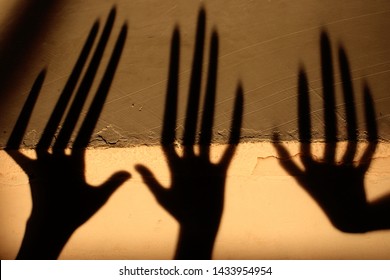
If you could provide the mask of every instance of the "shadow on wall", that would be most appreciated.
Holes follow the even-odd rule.
[[[76,86],[97,35],[98,23],[93,26],[77,62],[61,94],[36,148],[37,160],[31,160],[18,151],[45,77],[45,71],[42,71],[36,80],[8,141],[6,151],[20,166],[29,177],[33,207],[17,259],[54,259],[58,257],[62,249],[75,230],[89,219],[108,199],[111,195],[131,175],[124,171],[118,172],[97,188],[87,185],[84,176],[84,153],[101,112],[123,49],[128,26],[123,26],[105,73],[98,89],[73,145],[70,155],[65,152],[90,90],[111,32],[115,17],[115,9],[110,14],[90,63],[77,91]],[[206,20],[205,11],[201,8],[199,15],[186,120],[183,145],[185,150],[182,156],[175,149],[175,138],[178,96],[180,37],[178,29],[174,31],[172,38],[171,57],[161,143],[171,171],[172,185],[168,190],[159,184],[147,167],[138,165],[137,169],[158,201],[180,224],[180,232],[175,259],[210,259],[223,210],[226,173],[239,141],[243,110],[243,95],[241,85],[237,89],[229,145],[219,163],[215,164],[210,161],[210,149],[214,116],[218,62],[218,36],[215,30],[211,39],[208,75],[199,141],[200,150],[199,154],[195,154],[197,120],[201,93],[201,75],[202,71]],[[62,118],[75,91],[75,96],[64,122],[60,125]],[[57,128],[61,128],[57,136]]]
[[[390,194],[370,203],[367,201],[364,182],[364,178],[374,155],[378,141],[378,134],[374,104],[367,84],[363,85],[366,126],[368,144],[360,159],[356,159],[358,143],[358,132],[356,110],[348,60],[344,49],[341,45],[338,53],[345,105],[348,144],[340,162],[336,161],[337,130],[333,65],[329,38],[326,32],[321,33],[321,57],[324,107],[325,139],[325,150],[322,158],[318,159],[312,154],[311,147],[312,136],[311,132],[310,101],[309,88],[305,71],[301,69],[298,75],[298,125],[300,145],[300,159],[304,168],[299,167],[292,159],[290,154],[283,145],[279,143],[278,134],[274,135],[275,147],[278,153],[282,167],[307,191],[323,210],[335,228],[347,233],[362,233],[370,231],[390,228],[390,220],[388,216],[390,212]]]
[[[92,187],[85,182],[85,150],[101,113],[123,50],[127,33],[127,24],[123,25],[100,84],[79,130],[70,153],[65,152],[91,89],[113,27],[116,13],[114,8],[109,15],[89,65],[85,65],[98,33],[99,23],[94,24],[71,74],[47,123],[36,149],[37,160],[28,158],[18,151],[45,78],[45,70],[41,72],[35,82],[8,141],[6,151],[20,166],[29,177],[33,207],[17,259],[56,259],[66,243],[75,231],[101,208],[117,188],[131,177],[127,171],[117,172],[99,187]],[[211,259],[214,244],[223,212],[226,177],[227,171],[239,143],[243,113],[244,99],[242,86],[238,83],[232,117],[229,144],[218,163],[212,163],[210,157],[217,85],[219,39],[216,31],[212,31],[203,111],[200,122],[200,130],[197,134],[198,114],[200,103],[206,20],[205,10],[201,8],[198,18],[188,102],[184,126],[183,145],[182,153],[175,147],[179,88],[180,34],[177,27],[172,34],[169,73],[161,140],[161,145],[171,173],[171,186],[165,189],[146,166],[136,165],[137,170],[160,205],[178,221],[180,228],[175,259]],[[281,165],[311,196],[321,207],[335,227],[344,232],[357,233],[390,228],[390,223],[387,216],[390,212],[390,195],[368,204],[365,193],[364,177],[369,167],[378,142],[378,136],[374,106],[368,86],[364,84],[365,115],[368,134],[368,144],[361,159],[355,160],[358,145],[356,111],[348,60],[343,47],[339,48],[339,58],[346,112],[348,144],[341,162],[336,162],[337,128],[335,113],[335,94],[331,51],[328,35],[324,31],[321,35],[321,53],[325,130],[325,151],[322,159],[316,159],[311,149],[310,93],[305,71],[301,69],[298,74],[298,126],[300,142],[300,158],[304,168],[297,165],[284,145],[279,142],[278,135],[274,134],[274,145],[280,158]],[[80,77],[85,67],[85,75]]]
[[[31,58],[33,58],[37,44],[41,42],[43,37],[52,26],[51,22],[56,19],[53,12],[66,1],[59,0],[55,1],[47,0],[31,0],[27,1],[19,0],[14,6],[7,19],[7,28],[4,32],[2,43],[0,47],[0,86],[0,96],[2,104],[6,105],[7,98],[7,94],[17,78],[19,69],[24,68]]]
[[[37,159],[33,160],[25,156],[17,150],[21,144],[25,131],[44,80],[45,71],[41,72],[32,89],[8,141],[6,151],[20,166],[29,178],[33,206],[31,214],[27,222],[25,234],[18,254],[16,259],[54,259],[58,257],[62,249],[75,230],[89,219],[108,199],[113,192],[126,180],[130,177],[129,173],[124,171],[118,172],[97,188],[87,184],[84,175],[85,164],[84,159],[84,153],[101,112],[116,70],[124,45],[127,33],[127,24],[123,25],[102,79],[90,107],[79,131],[70,154],[66,154],[65,150],[80,115],[85,101],[89,93],[111,32],[115,17],[115,8],[110,14],[90,63],[76,93],[58,136],[55,135],[68,105],[92,47],[98,31],[98,22],[93,26],[81,53],[52,113],[36,148]],[[52,144],[52,151],[48,150]]]

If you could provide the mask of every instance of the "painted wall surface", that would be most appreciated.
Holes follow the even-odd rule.
[[[332,49],[337,117],[339,128],[339,138],[345,139],[345,123],[338,50],[342,45],[349,59],[351,79],[356,99],[360,137],[364,138],[365,127],[362,106],[363,86],[366,82],[374,98],[380,137],[390,140],[389,101],[390,79],[389,75],[390,40],[387,32],[390,25],[390,1],[292,1],[123,1],[46,1],[3,1],[0,13],[2,46],[1,85],[1,126],[0,145],[5,145],[21,108],[36,78],[43,68],[47,71],[37,104],[27,132],[27,139],[24,144],[30,147],[36,143],[60,93],[63,89],[95,20],[100,22],[95,47],[111,9],[116,6],[116,16],[108,42],[90,94],[97,88],[122,25],[127,23],[128,29],[125,46],[117,68],[112,86],[95,131],[92,145],[108,145],[127,146],[135,144],[158,144],[161,131],[162,116],[167,84],[172,33],[176,25],[180,33],[179,90],[179,120],[184,118],[195,45],[195,34],[199,9],[203,6],[206,14],[202,85],[203,90],[206,80],[210,39],[213,29],[218,32],[219,46],[214,136],[216,141],[225,141],[230,124],[230,114],[237,86],[241,81],[245,98],[245,104],[242,139],[269,139],[274,130],[278,130],[284,140],[297,140],[296,105],[298,74],[300,67],[305,69],[310,89],[313,123],[313,138],[323,139],[323,116],[320,39],[321,31],[327,31]]]
[[[379,230],[361,234],[343,233],[335,228],[318,205],[288,173],[282,169],[275,155],[275,148],[270,143],[240,144],[228,171],[225,195],[225,206],[213,253],[213,259],[390,259],[390,230]],[[144,164],[153,171],[159,181],[166,187],[170,185],[171,175],[160,147],[138,147],[130,148],[88,150],[86,156],[86,178],[88,183],[99,185],[115,172],[121,170],[127,170],[132,174],[132,178],[118,188],[102,208],[74,233],[61,254],[59,259],[172,259],[176,248],[179,226],[175,219],[161,207],[134,168],[135,164]],[[3,168],[0,182],[1,200],[0,255],[1,259],[13,259],[17,254],[24,232],[26,222],[31,210],[31,198],[28,178],[3,151],[1,157]],[[378,152],[365,178],[365,187],[368,201],[373,201],[389,194],[390,176],[388,169],[389,163],[390,148],[388,144],[379,146]],[[212,161],[217,162],[225,148],[224,146],[212,146]],[[299,148],[295,143],[286,144],[292,155],[296,155]],[[322,152],[321,145],[315,145],[313,150],[320,156]],[[33,158],[34,154],[30,149],[27,154]],[[340,152],[346,147],[341,145]],[[297,156],[293,160],[300,161]]]
[[[178,223],[161,207],[143,181],[134,165],[143,164],[151,169],[164,186],[170,186],[171,175],[160,145],[164,113],[174,114],[168,105],[176,99],[166,97],[178,83],[177,123],[173,125],[175,148],[181,153],[186,119],[190,119],[186,102],[195,86],[190,84],[198,72],[200,115],[209,107],[203,107],[209,79],[215,82],[215,99],[211,154],[212,161],[220,160],[229,138],[238,88],[242,87],[243,107],[240,142],[228,170],[224,198],[225,206],[213,253],[214,259],[390,259],[390,231],[385,229],[356,234],[341,232],[335,228],[319,205],[300,185],[297,170],[304,170],[299,156],[303,151],[298,140],[314,141],[312,151],[321,160],[324,156],[324,138],[350,142],[338,142],[334,167],[345,164],[345,153],[352,155],[348,163],[354,166],[370,161],[369,169],[361,179],[369,203],[381,198],[389,202],[390,78],[390,2],[385,0],[311,1],[264,0],[260,1],[116,0],[51,1],[47,0],[15,1],[0,0],[0,202],[0,259],[13,259],[18,252],[32,205],[29,178],[3,148],[12,147],[12,131],[23,133],[20,146],[28,157],[36,157],[34,149],[39,141],[59,99],[72,81],[76,92],[78,88],[87,88],[85,103],[77,114],[67,113],[75,97],[71,96],[50,139],[56,142],[65,120],[78,115],[72,137],[64,143],[72,146],[77,135],[85,133],[82,122],[96,107],[93,102],[96,92],[104,91],[103,81],[112,73],[112,80],[95,123],[86,121],[85,126],[91,129],[85,161],[85,175],[88,183],[98,185],[116,171],[123,170],[131,172],[131,178],[118,188],[103,207],[75,232],[60,255],[61,259],[171,259],[174,255],[178,234]],[[19,115],[31,96],[34,92],[37,98],[25,130],[15,129]],[[289,172],[280,164],[287,161],[280,147],[285,147],[299,168]],[[204,42],[196,34],[202,9],[205,13]],[[82,67],[74,67],[87,43],[91,39]],[[363,155],[371,146],[365,141],[380,142],[373,154]],[[325,94],[330,91],[335,93],[334,105]],[[117,54],[118,66],[109,68],[114,63],[112,53]],[[178,74],[174,71],[175,58],[177,54]],[[194,54],[196,49],[203,49],[204,55]],[[303,139],[309,129],[310,139]],[[333,125],[337,132],[328,132]],[[273,143],[282,140],[284,146]],[[73,77],[76,68],[81,72]],[[98,60],[99,47],[102,52]]]

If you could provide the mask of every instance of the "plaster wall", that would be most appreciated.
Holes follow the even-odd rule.
[[[213,31],[217,31],[219,42],[217,84],[212,153],[214,161],[221,156],[228,138],[235,92],[239,83],[243,86],[244,105],[240,144],[228,172],[223,216],[213,255],[214,259],[390,259],[390,232],[385,230],[361,234],[347,234],[336,230],[316,203],[280,165],[271,138],[275,130],[298,162],[299,140],[297,102],[299,69],[304,69],[308,79],[314,150],[321,159],[325,122],[323,118],[324,111],[320,35],[323,31],[328,35],[332,52],[331,58],[336,96],[335,111],[338,129],[337,140],[346,140],[348,124],[343,96],[343,86],[346,81],[341,78],[339,49],[343,48],[348,58],[356,109],[359,146],[358,159],[364,149],[368,129],[364,112],[363,85],[369,86],[373,102],[380,143],[364,181],[369,202],[389,194],[390,117],[390,39],[388,35],[390,24],[390,2],[385,0],[311,1],[235,0],[201,1],[175,0],[164,1],[116,0],[50,1],[46,0],[16,1],[0,0],[0,148],[5,147],[34,82],[40,72],[46,68],[46,75],[21,145],[27,155],[34,158],[34,148],[70,75],[93,24],[99,22],[98,39],[111,9],[115,8],[116,16],[105,50],[80,119],[84,117],[102,78],[121,28],[126,23],[128,30],[123,51],[110,90],[86,152],[86,177],[88,182],[98,185],[116,170],[130,171],[133,177],[122,185],[96,214],[75,232],[60,255],[61,259],[169,259],[173,257],[177,239],[178,224],[156,201],[133,167],[139,163],[147,165],[165,185],[169,186],[170,174],[159,144],[169,72],[171,40],[174,27],[180,31],[179,91],[177,137],[177,146],[181,144],[195,45],[195,33],[199,11],[202,6],[206,14],[205,39],[201,89],[203,94],[207,77],[210,40]],[[31,208],[31,198],[27,176],[5,151],[0,150],[0,259],[13,259],[17,254]],[[340,158],[345,150],[345,142],[340,142],[337,150]],[[86,66],[92,60],[89,54]],[[79,122],[73,135],[78,133]]]
[[[111,33],[90,92],[94,93],[104,72],[114,45],[123,24],[129,26],[124,49],[108,96],[90,145],[95,146],[113,145],[122,147],[143,144],[159,144],[168,76],[172,32],[176,26],[180,33],[179,90],[178,120],[184,120],[195,45],[195,35],[198,13],[201,7],[205,9],[206,19],[202,82],[202,92],[205,87],[211,32],[217,30],[219,41],[216,106],[215,111],[214,142],[223,142],[227,138],[236,87],[241,83],[244,92],[245,104],[242,132],[242,141],[268,140],[276,129],[283,140],[294,140],[298,139],[296,104],[298,73],[303,67],[307,75],[311,99],[311,115],[313,119],[313,138],[323,139],[323,115],[320,38],[321,32],[326,31],[330,40],[336,97],[336,110],[339,129],[338,139],[346,139],[342,79],[340,74],[338,48],[343,47],[348,57],[352,84],[357,108],[360,137],[364,139],[366,130],[363,112],[363,85],[367,83],[374,100],[380,139],[390,140],[389,102],[390,74],[389,68],[390,54],[390,40],[387,32],[390,25],[390,5],[388,1],[314,1],[310,0],[290,1],[144,1],[111,0],[57,1],[38,0],[26,2],[2,0],[0,14],[2,47],[1,52],[1,92],[0,145],[4,147],[19,113],[36,78],[43,68],[47,70],[46,75],[35,110],[28,127],[23,145],[30,148],[36,144],[60,94],[63,89],[92,26],[97,20],[100,24],[95,47],[111,9],[115,7],[116,15]],[[177,126],[179,137],[183,126]],[[89,98],[83,111],[88,109]]]
[[[213,259],[390,259],[390,230],[383,230],[360,234],[343,233],[334,228],[319,206],[299,184],[279,164],[274,147],[269,143],[246,143],[239,146],[228,171],[225,198],[225,206],[213,253]],[[144,164],[153,171],[157,178],[164,186],[169,187],[171,176],[161,149],[156,146],[152,147],[118,148],[114,149],[89,149],[86,154],[86,178],[88,183],[99,185],[113,173],[120,170],[126,170],[132,174],[132,178],[122,185],[102,208],[74,233],[61,254],[59,259],[173,259],[178,235],[178,223],[158,203],[134,167],[135,164]],[[0,175],[0,259],[13,259],[17,254],[24,232],[26,222],[31,210],[31,198],[28,178],[7,154],[1,152],[2,171]],[[390,176],[388,168],[389,164],[390,148],[388,144],[381,144],[365,177],[365,187],[368,201],[372,201],[389,194]],[[217,162],[226,147],[222,145],[216,145],[211,148],[213,162]],[[298,164],[298,144],[289,142],[285,144]],[[321,158],[323,148],[321,144],[314,144],[313,152]],[[339,158],[345,150],[345,143],[341,143],[338,150]],[[362,145],[356,158],[358,161],[365,146]],[[26,154],[34,158],[33,150],[26,150]]]

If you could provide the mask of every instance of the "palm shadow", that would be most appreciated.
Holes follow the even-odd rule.
[[[178,97],[180,39],[180,31],[176,28],[173,33],[171,45],[170,64],[165,106],[161,143],[171,174],[171,184],[169,188],[163,187],[147,167],[140,165],[135,166],[144,181],[157,200],[179,223],[180,229],[176,252],[175,259],[211,259],[214,242],[217,234],[223,210],[226,173],[239,141],[243,110],[243,93],[240,85],[237,89],[230,134],[229,145],[218,163],[211,162],[210,155],[210,146],[212,142],[212,130],[214,119],[218,62],[218,34],[214,30],[211,36],[210,53],[203,111],[198,141],[197,132],[198,114],[201,92],[201,87],[206,18],[205,11],[201,8],[198,18],[195,46],[186,115],[184,127],[182,156],[175,147]],[[199,145],[199,153],[195,152],[196,141]]]
[[[16,259],[56,259],[73,232],[84,223],[103,206],[113,192],[125,181],[130,177],[129,173],[123,171],[115,173],[111,177],[98,187],[89,185],[85,179],[85,151],[100,115],[111,85],[125,42],[127,31],[127,24],[123,25],[95,95],[75,139],[73,146],[69,153],[66,151],[73,132],[82,112],[86,99],[89,94],[113,27],[116,11],[112,9],[88,66],[85,66],[98,32],[99,26],[98,21],[94,24],[86,41],[80,55],[48,121],[36,148],[36,159],[30,159],[19,151],[27,126],[44,81],[45,71],[41,72],[34,84],[7,143],[6,151],[10,155],[29,177],[32,200],[32,211],[27,223],[25,233]],[[70,108],[61,126],[61,121],[69,104]],[[81,80],[81,73],[86,68],[84,75]],[[80,80],[79,87],[75,88]]]
[[[325,144],[323,156],[321,159],[315,157],[311,148],[312,143],[309,87],[305,71],[300,69],[298,77],[298,125],[300,145],[300,159],[304,168],[302,168],[294,161],[287,150],[278,140],[278,135],[274,135],[274,145],[280,158],[280,164],[310,195],[318,204],[325,213],[334,227],[341,231],[351,233],[357,233],[390,228],[390,194],[372,202],[367,201],[364,178],[371,164],[379,140],[374,103],[368,85],[364,83],[363,88],[365,123],[367,134],[366,145],[361,157],[357,159],[358,145],[358,129],[355,99],[351,79],[349,63],[344,48],[340,46],[338,52],[340,70],[342,82],[343,96],[345,103],[345,114],[347,137],[347,145],[340,161],[336,160],[337,144],[338,140],[333,67],[330,41],[328,35],[324,30],[321,35],[321,53],[324,111],[324,124]]]

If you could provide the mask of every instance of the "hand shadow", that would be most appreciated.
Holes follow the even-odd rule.
[[[324,109],[325,133],[325,146],[323,159],[316,159],[311,150],[312,138],[311,134],[310,101],[308,83],[304,70],[300,70],[298,78],[298,124],[300,144],[300,159],[304,168],[300,168],[292,159],[288,151],[278,140],[278,135],[274,134],[274,145],[280,158],[280,164],[312,197],[320,206],[334,226],[341,231],[351,233],[362,233],[374,230],[390,228],[390,194],[373,202],[367,202],[364,181],[365,175],[370,165],[378,143],[378,135],[374,105],[368,86],[364,84],[364,100],[367,135],[367,145],[360,159],[356,159],[358,143],[358,136],[356,110],[348,60],[343,48],[339,47],[339,60],[345,106],[348,144],[340,162],[336,162],[337,127],[332,59],[329,39],[325,31],[321,35],[321,51]]]
[[[44,80],[45,71],[38,76],[7,143],[7,152],[20,166],[29,177],[32,199],[32,211],[27,223],[25,234],[16,259],[56,259],[73,232],[99,210],[118,187],[130,177],[129,173],[123,171],[115,173],[111,177],[98,187],[90,186],[85,179],[85,150],[101,112],[116,70],[124,45],[127,32],[127,25],[123,25],[105,72],[89,109],[77,135],[70,154],[65,153],[67,146],[93,82],[111,32],[115,17],[115,8],[110,14],[92,58],[73,100],[71,106],[58,135],[56,133],[75,88],[92,47],[98,31],[98,22],[94,24],[80,55],[52,113],[36,148],[36,159],[31,159],[18,151]]]
[[[195,47],[183,139],[183,156],[179,155],[174,147],[177,111],[180,40],[179,30],[175,29],[172,39],[169,77],[168,82],[161,142],[163,151],[167,160],[171,175],[171,186],[167,188],[163,187],[155,178],[151,171],[141,164],[136,166],[137,171],[141,174],[145,183],[154,195],[157,200],[180,224],[180,230],[175,259],[211,259],[213,247],[223,211],[225,182],[227,170],[239,141],[243,109],[243,95],[241,87],[237,89],[229,145],[218,164],[210,161],[210,146],[212,139],[212,131],[216,89],[218,49],[218,33],[213,32],[211,39],[208,75],[199,142],[199,154],[195,153],[194,148],[196,140],[196,130],[200,95],[204,37],[205,37],[205,13],[203,9],[199,13]]]

